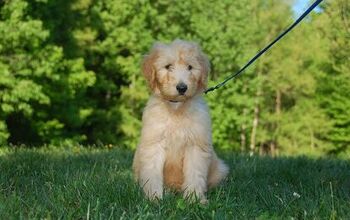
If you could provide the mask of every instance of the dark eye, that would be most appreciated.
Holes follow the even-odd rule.
[[[190,65],[188,66],[188,70],[192,70],[193,67]]]
[[[172,65],[170,64],[169,64],[164,67],[168,70],[170,69]]]

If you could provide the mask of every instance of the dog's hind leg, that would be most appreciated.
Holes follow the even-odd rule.
[[[211,188],[216,186],[228,175],[229,171],[229,169],[227,165],[215,155],[214,156],[209,168],[208,179],[208,187]]]

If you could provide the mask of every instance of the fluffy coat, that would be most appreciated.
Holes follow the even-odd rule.
[[[203,92],[206,88],[208,75],[210,68],[207,58],[196,44],[179,40],[175,41],[168,45],[159,43],[154,45],[150,53],[143,60],[142,71],[152,91],[152,94],[144,110],[142,120],[143,124],[141,138],[134,157],[133,168],[135,178],[140,184],[149,199],[162,198],[164,186],[183,191],[185,199],[192,196],[199,198],[201,202],[206,202],[205,194],[208,188],[216,186],[228,173],[228,168],[216,155],[212,145],[211,121],[208,108],[202,96]]]

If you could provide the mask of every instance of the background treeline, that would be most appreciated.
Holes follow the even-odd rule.
[[[169,41],[179,38],[198,42],[211,59],[212,69],[210,86],[220,81],[237,69],[293,21],[292,2],[277,0],[225,0],[221,1],[191,0],[185,1],[145,0],[4,0],[0,2],[0,144],[20,144],[37,145],[45,143],[75,142],[116,144],[134,148],[138,141],[141,113],[148,96],[148,90],[139,68],[142,57],[155,41]],[[296,29],[246,71],[244,75],[233,81],[223,88],[205,96],[210,105],[213,123],[214,142],[217,148],[275,154],[347,154],[350,150],[350,6],[349,0],[332,0],[323,2],[317,13],[313,13]]]

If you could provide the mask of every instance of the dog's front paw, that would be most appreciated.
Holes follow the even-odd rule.
[[[151,200],[157,200],[162,199],[163,195],[163,189],[161,185],[146,183],[143,187],[143,189],[148,199],[149,198]]]
[[[202,198],[199,202],[204,205],[207,205],[209,203],[208,199],[204,198]]]
[[[188,201],[192,203],[195,202],[200,202],[202,204],[207,204],[208,202],[207,198],[206,197],[204,192],[197,191],[193,190],[188,190],[187,188],[184,192],[184,198]]]

